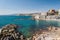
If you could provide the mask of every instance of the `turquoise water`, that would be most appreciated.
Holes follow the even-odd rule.
[[[60,22],[54,21],[49,21],[39,20],[41,21],[37,20],[32,20],[28,18],[31,18],[31,16],[0,16],[0,29],[3,25],[4,26],[8,24],[15,24],[19,26],[18,29],[19,31],[23,31],[21,32],[26,36],[31,36],[32,33],[37,30],[45,28],[49,26],[58,26],[59,27],[60,26]]]

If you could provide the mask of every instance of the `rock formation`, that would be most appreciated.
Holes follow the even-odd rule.
[[[17,28],[18,26],[14,24],[9,24],[5,26],[1,29],[0,38],[0,40],[25,40],[24,34],[23,36],[22,33],[18,32]]]
[[[43,33],[39,34],[38,33],[33,36],[32,40],[60,40],[60,27],[57,27],[51,26],[46,29],[48,30],[43,30],[39,31],[39,32],[43,31],[41,32]]]

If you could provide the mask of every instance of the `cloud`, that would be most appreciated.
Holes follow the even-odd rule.
[[[17,11],[9,10],[0,10],[0,15],[8,15],[12,14],[17,13]]]
[[[0,10],[0,15],[9,15],[14,14],[25,13],[32,13],[41,12],[38,10]]]

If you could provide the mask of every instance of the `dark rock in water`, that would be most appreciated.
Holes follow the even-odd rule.
[[[4,26],[1,31],[0,36],[0,40],[25,40],[24,34],[23,36],[22,33],[18,32],[17,28],[18,26],[14,24],[9,24],[5,26]]]

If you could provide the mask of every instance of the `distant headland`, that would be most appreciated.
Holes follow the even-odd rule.
[[[60,19],[60,10],[50,9],[52,10],[49,10],[46,12],[34,13],[29,13],[21,14],[17,14],[17,16],[32,16],[32,19],[43,20],[53,20]]]

